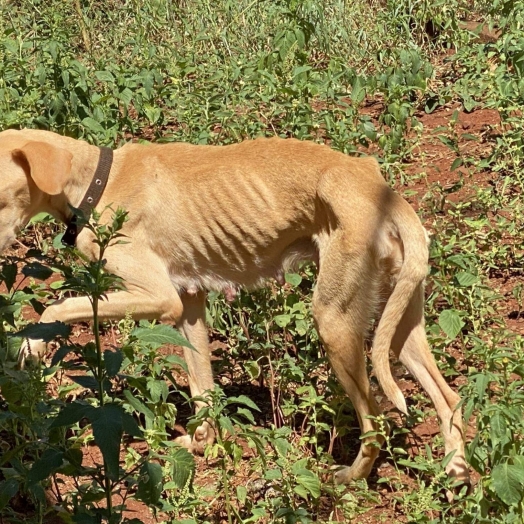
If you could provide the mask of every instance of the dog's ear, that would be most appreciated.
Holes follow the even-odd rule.
[[[12,152],[16,155],[25,158],[29,167],[30,175],[38,188],[45,193],[52,195],[57,195],[62,192],[71,173],[71,168],[73,155],[68,151],[44,142],[32,141]]]

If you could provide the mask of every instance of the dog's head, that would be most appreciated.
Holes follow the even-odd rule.
[[[32,216],[42,211],[52,212],[51,206],[49,202],[51,197],[62,193],[71,172],[72,154],[65,149],[55,146],[52,142],[53,133],[25,130],[19,131],[10,130],[0,133],[0,253],[12,243],[19,231],[25,226]]]

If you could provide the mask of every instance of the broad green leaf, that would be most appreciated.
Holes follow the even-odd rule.
[[[64,359],[70,352],[74,351],[75,347],[66,345],[61,345],[59,349],[54,353],[51,361],[51,365],[52,367],[56,365]]]
[[[291,447],[291,445],[289,441],[283,438],[275,438],[272,443],[275,448],[275,449],[280,457],[286,457]]]
[[[119,475],[119,455],[123,431],[123,411],[121,407],[115,404],[107,404],[101,407],[95,408],[90,412],[89,417],[92,425],[95,442],[99,447],[102,453],[105,463],[107,469],[106,474],[112,480],[117,480]]]
[[[27,488],[32,497],[39,502],[44,506],[45,505],[47,501],[46,496],[46,492],[43,487],[41,483],[35,483],[31,484],[28,484]]]
[[[120,370],[124,357],[124,356],[121,350],[111,351],[107,349],[104,353],[104,362],[108,377],[115,377]]]
[[[290,323],[291,319],[291,315],[285,314],[281,315],[276,315],[274,318],[275,323],[280,327],[285,327]]]
[[[241,395],[237,397],[231,397],[229,398],[227,403],[230,404],[242,404],[249,407],[250,408],[257,411],[261,411],[260,410],[256,404],[248,397],[244,395]]]
[[[519,466],[518,466],[505,463],[499,464],[492,470],[492,487],[499,498],[508,505],[517,505],[521,500],[523,495],[524,477],[524,469]]]
[[[115,79],[113,75],[110,71],[95,71],[94,75],[95,73],[96,78],[102,82],[114,82]]]
[[[320,481],[313,472],[308,471],[304,472],[297,476],[297,483],[306,489],[313,498],[318,498],[320,495]]]
[[[220,418],[219,416],[218,422],[221,428],[226,430],[230,435],[235,435],[235,432],[233,424],[230,418],[229,418],[225,416],[221,416]]]
[[[300,483],[296,483],[298,484],[294,486],[293,491],[300,497],[305,500],[308,500],[309,491],[302,485]],[[294,520],[290,522],[296,522]]]
[[[296,475],[302,474],[305,472],[309,471],[307,468],[308,463],[308,459],[309,458],[305,457],[294,462],[291,467],[291,472]]]
[[[295,30],[295,36],[297,44],[299,49],[303,49],[306,43],[306,37],[303,30],[298,27]],[[295,75],[296,73],[296,69],[299,69],[307,67],[311,70],[311,66],[302,66],[295,69]]]
[[[138,425],[135,419],[129,413],[123,412],[122,417],[123,429],[125,433],[133,437],[138,438],[143,437],[143,433],[141,429]]]
[[[165,344],[172,344],[187,347],[194,349],[187,339],[177,330],[170,326],[163,324],[158,324],[151,327],[140,327],[133,330],[132,335],[137,338],[140,342],[156,347],[159,347]]]
[[[52,289],[59,289],[63,286],[65,281],[63,280],[58,280],[50,283],[49,286]],[[54,247],[58,249],[58,246],[54,246]]]
[[[490,419],[491,437],[493,441],[493,445],[495,446],[502,440],[506,440],[509,436],[507,433],[507,423],[505,418],[503,414],[499,412],[494,414]]]
[[[105,499],[105,494],[101,491],[97,491],[99,492],[89,492],[85,493],[82,497],[82,504],[97,502],[99,502],[104,499]]]
[[[467,269],[466,261],[467,263],[467,258],[462,255],[450,255],[446,260],[451,263],[461,268],[465,270]]]
[[[455,275],[455,277],[459,284],[463,287],[470,287],[474,284],[478,282],[479,278],[477,276],[467,272],[460,272]]]
[[[351,93],[351,99],[357,106],[361,103],[365,97],[366,93],[365,88],[365,82],[358,76],[356,76],[353,83]]]
[[[362,124],[362,128],[364,133],[367,138],[373,141],[375,141],[377,136],[377,132],[372,122],[367,121]]]
[[[270,469],[266,470],[264,474],[264,478],[267,480],[274,480],[281,479],[282,477],[282,471],[277,468],[273,468],[275,469]]]
[[[285,276],[285,281],[295,287],[299,286],[302,281],[302,277],[298,274],[294,273],[287,273]]]
[[[78,402],[79,401],[75,401],[70,404],[66,404],[52,423],[50,427],[52,428],[64,426],[70,426],[77,423],[82,419],[88,416],[90,412],[94,409],[92,406]]]
[[[14,334],[14,336],[32,339],[41,339],[47,342],[52,341],[55,337],[59,336],[64,338],[68,337],[71,331],[71,327],[61,322],[55,321],[57,322],[45,323],[39,323],[26,326],[26,327]]]
[[[457,311],[453,309],[448,309],[441,312],[439,316],[439,325],[444,332],[450,339],[454,339],[465,325]]]
[[[154,85],[154,76],[152,72],[150,71],[144,71],[143,69],[142,76],[142,80],[147,96],[151,96]]]
[[[39,213],[30,219],[29,224],[34,224],[47,221],[52,218],[51,215],[45,212],[41,212],[43,213]]]
[[[41,457],[34,463],[27,476],[27,480],[30,485],[46,479],[58,470],[62,464],[63,460],[63,452],[52,449],[48,449],[43,452]]]
[[[138,480],[138,486],[136,494],[136,497],[147,505],[154,505],[158,503],[163,490],[162,479],[163,479],[162,468],[158,463],[149,462],[145,462],[140,469],[140,472]]]
[[[81,468],[83,457],[82,449],[78,447],[72,447],[67,450],[64,454],[64,460],[66,461],[75,468]]]
[[[151,396],[151,400],[155,403],[162,401],[166,403],[169,392],[167,384],[163,379],[154,378],[150,378],[147,382],[147,388]]]
[[[159,107],[155,106],[146,105],[143,109],[146,116],[152,125],[153,124],[155,123],[159,120],[162,113],[161,109]]]
[[[163,360],[168,363],[180,366],[185,372],[188,372],[187,364],[183,358],[177,355],[169,355],[163,358]]]
[[[307,65],[303,65],[301,66],[295,67],[293,71],[293,77],[295,77],[303,73],[311,70],[312,68],[311,66]]]
[[[246,501],[248,492],[246,487],[242,485],[238,485],[236,489],[237,493],[237,497],[239,501],[242,505],[244,505]]]
[[[93,118],[91,117],[87,117],[82,120],[82,124],[88,129],[98,134],[104,134],[105,130],[103,126],[97,121]]]
[[[246,361],[248,362],[244,362],[244,367],[250,376],[251,379],[257,379],[260,375],[260,367],[257,361]]]
[[[300,319],[298,319],[295,324],[295,330],[297,334],[301,336],[305,335],[308,331],[310,327],[309,323],[304,320]]]
[[[130,104],[133,98],[133,93],[130,89],[126,87],[120,92],[117,96],[126,106]]]
[[[478,373],[470,375],[470,380],[475,383],[476,387],[475,388],[478,398],[483,398],[486,392],[488,386],[491,379],[487,373]]]
[[[512,457],[514,465],[518,467],[524,471],[524,456],[520,455],[519,455]]]
[[[412,461],[414,460],[406,459],[397,459],[397,463],[403,466],[421,471],[426,471],[428,470],[428,466],[424,463],[419,463]]]
[[[99,384],[97,380],[93,376],[85,375],[68,375],[68,378],[80,385],[80,386],[93,391],[97,391],[99,388]]]
[[[144,404],[138,399],[126,388],[123,393],[129,403],[135,410],[144,415],[148,419],[152,421],[155,417],[154,413]]]
[[[173,465],[173,480],[179,489],[184,489],[188,483],[192,481],[193,476],[195,469],[195,461],[193,456],[186,448],[179,448],[171,454],[171,458]]]
[[[251,424],[255,424],[255,420],[253,416],[252,412],[244,408],[238,408],[236,414],[243,417],[248,420]]]
[[[460,157],[455,159],[451,166],[450,171],[454,171],[455,170],[459,167],[463,165],[463,159]]]
[[[4,282],[6,286],[8,291],[10,291],[16,280],[17,270],[17,264],[4,264],[1,271],[0,277]]]
[[[476,101],[468,95],[469,96],[464,96],[463,100],[463,104],[465,109],[468,113],[470,112],[478,105]]]
[[[91,515],[86,513],[80,512],[82,513],[78,513],[74,514],[71,518],[75,524],[100,524],[101,520],[99,516]]]
[[[0,482],[0,511],[4,509],[9,502],[11,498],[15,496],[18,491],[19,487],[19,483],[15,478],[11,478]]]

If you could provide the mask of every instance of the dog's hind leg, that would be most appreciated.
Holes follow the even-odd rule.
[[[317,284],[313,298],[313,314],[319,335],[324,345],[331,365],[337,377],[350,399],[356,411],[362,433],[373,432],[377,430],[376,422],[371,418],[379,415],[380,411],[371,391],[367,373],[364,349],[364,342],[374,307],[374,283],[372,277],[373,266],[371,251],[365,243],[350,245],[341,231],[335,231],[327,242],[327,248],[320,250],[320,267]],[[363,438],[359,453],[352,466],[339,469],[334,476],[337,483],[346,483],[351,479],[368,477],[379,451],[383,439],[379,436],[368,436]]]
[[[425,333],[423,311],[424,298],[422,285],[420,285],[415,292],[398,328],[392,344],[392,348],[396,355],[427,392],[435,406],[444,440],[446,455],[453,452],[455,453],[445,468],[449,475],[465,482],[469,483],[469,473],[465,460],[461,410],[459,406],[460,398],[456,393],[452,391],[442,376],[430,351]]]
[[[184,335],[195,349],[184,348],[184,357],[187,363],[189,384],[192,397],[203,396],[206,391],[213,389],[214,385],[210,357],[208,333],[205,321],[206,309],[206,294],[203,290],[195,294],[185,293],[181,295],[183,306],[183,314],[179,326]],[[213,443],[215,435],[210,422],[204,421],[195,431],[192,438],[188,435],[180,437],[176,441],[193,452],[203,453],[205,446]],[[197,400],[196,405],[197,411],[205,404]]]

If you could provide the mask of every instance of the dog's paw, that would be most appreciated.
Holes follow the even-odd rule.
[[[354,480],[368,477],[372,464],[365,464],[364,461],[357,461],[351,466],[346,466],[336,465],[331,468],[334,483],[338,485],[346,485]]]
[[[193,436],[185,435],[179,437],[175,439],[176,443],[184,447],[194,454],[203,455],[207,446],[213,444],[215,437],[214,430],[208,422],[205,422],[196,429]]]
[[[180,436],[175,439],[175,443],[185,448],[191,453],[195,454],[199,454],[198,451],[193,444],[193,438],[189,435],[184,435]]]
[[[21,369],[29,365],[34,365],[40,362],[45,355],[47,348],[46,343],[40,339],[29,339],[25,338],[22,343],[18,355],[18,367]]]
[[[350,468],[346,466],[334,466],[330,469],[332,469],[333,480],[335,484],[340,485],[344,485],[349,483],[353,478],[350,471]]]

